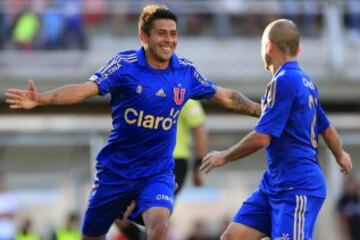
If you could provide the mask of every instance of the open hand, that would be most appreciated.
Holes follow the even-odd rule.
[[[200,166],[200,170],[206,173],[207,173],[214,168],[219,167],[225,164],[226,163],[224,151],[212,151],[205,156],[202,161],[202,165]]]
[[[338,164],[341,168],[341,172],[345,173],[343,174],[349,174],[352,169],[352,161],[350,156],[347,152],[343,151],[342,154],[341,158],[337,159],[336,160]]]
[[[9,105],[9,108],[14,109],[31,109],[37,106],[38,104],[38,94],[35,87],[33,80],[29,80],[28,83],[28,88],[27,90],[17,89],[8,89],[5,94],[6,98],[6,103],[10,104]]]

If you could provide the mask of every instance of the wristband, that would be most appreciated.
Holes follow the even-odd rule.
[[[195,160],[194,158],[193,165],[193,170],[198,170],[199,166],[200,167],[202,163],[202,158],[196,158]]]

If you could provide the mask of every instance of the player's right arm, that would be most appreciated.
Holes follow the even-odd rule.
[[[230,110],[251,116],[258,117],[260,117],[261,113],[261,105],[258,103],[251,100],[241,93],[234,90],[220,87],[217,87],[217,92],[213,95],[212,100]]]
[[[87,82],[80,84],[70,84],[65,86],[41,93],[37,92],[34,82],[31,80],[29,80],[28,85],[28,89],[25,90],[21,89],[8,89],[5,94],[6,98],[6,101],[11,109],[31,109],[41,105],[60,105],[75,104],[92,97],[98,95],[99,91],[97,84],[94,82]]]
[[[193,69],[193,75],[192,94],[191,98],[197,100],[205,98],[211,99],[216,103],[232,111],[247,115],[256,117],[260,117],[261,113],[261,105],[251,100],[243,94],[231,89],[221,87],[210,81],[195,67]]]
[[[214,168],[217,168],[226,164],[232,161],[243,158],[255,152],[269,144],[271,140],[271,136],[253,131],[244,137],[241,141],[227,149],[223,151],[213,151],[209,153],[204,157],[201,165],[200,170],[207,173]]]
[[[350,156],[347,152],[343,150],[339,135],[338,134],[334,126],[330,125],[327,129],[324,130],[321,134],[325,141],[327,145],[335,157],[336,159],[337,164],[341,167],[341,171],[346,174],[348,174],[352,169],[352,161]]]

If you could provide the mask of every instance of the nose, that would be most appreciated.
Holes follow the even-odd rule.
[[[167,42],[176,42],[177,36],[177,35],[170,31],[168,32],[164,35],[164,40]]]
[[[164,39],[166,42],[171,42],[172,41],[172,37],[170,33],[166,33],[168,34],[165,34]]]

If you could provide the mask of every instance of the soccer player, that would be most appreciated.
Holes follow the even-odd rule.
[[[183,187],[190,167],[192,171],[192,181],[195,186],[202,186],[204,182],[204,178],[203,174],[199,169],[201,162],[207,151],[207,132],[205,126],[205,114],[200,102],[190,99],[186,103],[180,112],[177,122],[177,126],[176,143],[173,155],[175,162],[174,173],[175,181],[177,185],[174,194],[175,200],[180,191]],[[115,222],[119,230],[127,237],[132,240],[142,239],[142,232],[137,225],[126,219],[117,219]],[[192,142],[194,145],[194,159],[193,164],[189,165],[192,156],[191,151]],[[125,215],[129,215],[136,204],[134,202],[126,211]],[[140,220],[135,222],[143,224]]]
[[[264,174],[259,187],[243,204],[221,237],[222,240],[257,240],[269,235],[271,239],[312,239],[312,235],[315,221],[326,195],[326,189],[324,177],[317,158],[318,142],[318,135],[321,134],[334,155],[338,164],[344,173],[349,173],[352,168],[351,158],[343,149],[338,135],[334,127],[330,123],[321,106],[319,100],[318,91],[311,79],[302,70],[296,60],[299,49],[299,32],[297,27],[292,21],[281,19],[272,22],[265,29],[262,39],[262,56],[266,69],[270,71],[273,77],[267,87],[265,95],[262,100],[262,114],[254,130],[246,136],[238,143],[224,151],[217,151],[211,152],[204,157],[201,170],[208,172],[212,169],[246,156],[266,146],[268,169]]]
[[[195,99],[210,98],[229,109],[237,112],[254,116],[260,116],[261,109],[260,105],[250,100],[243,95],[235,91],[219,87],[205,77],[188,59],[178,58],[174,52],[177,45],[177,32],[176,27],[177,17],[166,7],[151,5],[144,7],[139,19],[139,36],[142,46],[139,50],[131,50],[118,53],[102,68],[90,77],[90,81],[80,84],[72,84],[42,93],[37,92],[34,83],[30,80],[28,90],[10,89],[6,91],[6,101],[11,109],[31,109],[40,105],[53,105],[73,104],[98,95],[110,94],[113,122],[113,127],[108,142],[99,153],[97,157],[97,171],[94,187],[89,199],[89,204],[85,213],[82,230],[84,239],[102,239],[115,219],[122,218],[127,207],[133,199],[137,204],[129,219],[136,219],[139,215],[143,218],[149,240],[165,240],[168,232],[169,220],[173,207],[175,183],[173,175],[174,160],[172,155],[175,144],[177,119],[179,112],[188,99]]]

